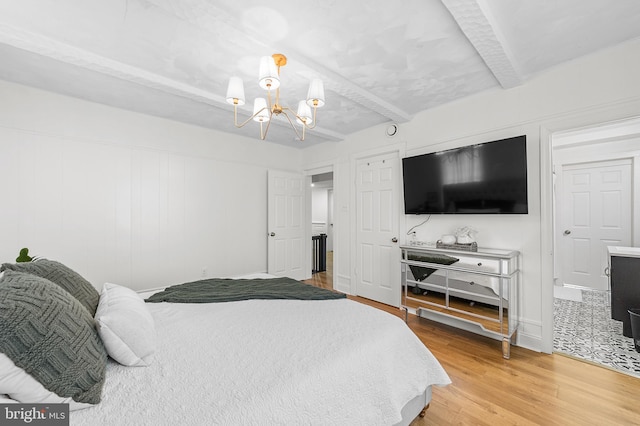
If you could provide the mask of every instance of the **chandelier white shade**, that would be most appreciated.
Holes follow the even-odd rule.
[[[245,105],[245,99],[244,88],[242,80],[238,77],[231,77],[229,83],[226,98],[227,102],[233,105]]]
[[[267,108],[267,103],[265,98],[256,98],[254,102],[253,113],[253,120],[257,122],[265,122],[271,120]]]
[[[321,107],[325,104],[324,97],[324,92],[323,83],[321,79],[315,79],[311,81],[308,92],[306,103],[311,107],[318,106],[316,107]]]
[[[301,125],[305,125],[305,124],[309,125],[313,123],[313,117],[311,112],[311,108],[305,100],[300,100],[298,105],[296,121]]]
[[[239,128],[244,126],[252,120],[260,123],[260,133],[261,139],[265,139],[274,116],[282,115],[287,120],[299,139],[303,142],[305,135],[305,129],[314,129],[316,121],[316,109],[325,105],[325,99],[323,83],[321,79],[312,79],[307,94],[307,98],[298,102],[298,109],[294,112],[291,108],[280,104],[280,68],[286,64],[287,60],[283,54],[273,54],[275,55],[262,57],[259,65],[258,86],[267,91],[267,98],[256,98],[254,102],[253,115],[243,122],[238,124],[237,115],[237,107],[245,104],[244,84],[239,77],[230,77],[226,98],[227,102],[234,106],[234,125]],[[292,119],[301,126],[302,132],[299,132]],[[275,100],[272,101],[272,91],[275,91]],[[264,129],[263,123],[267,123]]]
[[[279,71],[277,67],[273,58],[268,56],[263,56],[260,61],[259,74],[259,78],[258,82],[260,87],[266,90],[273,90],[277,89],[280,85],[279,75]]]

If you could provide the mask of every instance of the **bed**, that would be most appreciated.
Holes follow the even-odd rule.
[[[71,401],[70,425],[239,424],[356,424],[379,425],[409,424],[430,403],[432,386],[444,386],[450,383],[449,377],[436,359],[399,317],[345,298],[310,300],[268,298],[212,303],[142,303],[150,294],[134,295],[125,287],[109,284],[99,296],[100,305],[115,289],[122,299],[135,306],[140,319],[127,323],[152,324],[152,331],[136,334],[133,343],[154,340],[153,353],[134,354],[139,366],[124,365],[114,360],[110,351],[106,361],[100,399],[85,405]],[[253,279],[266,283],[273,277],[262,274],[238,278],[238,281]],[[6,400],[14,396],[2,385],[2,369],[0,364],[0,393]],[[109,316],[101,314],[99,305],[94,315],[97,324]],[[107,335],[99,334],[106,347],[109,340]],[[116,355],[130,357],[132,352]]]

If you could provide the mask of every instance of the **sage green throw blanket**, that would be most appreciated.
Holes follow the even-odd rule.
[[[147,298],[146,302],[198,303],[207,303],[237,301],[253,299],[280,299],[313,300],[342,299],[347,295],[316,287],[290,278],[254,279],[225,279],[215,278],[196,281],[172,286]]]

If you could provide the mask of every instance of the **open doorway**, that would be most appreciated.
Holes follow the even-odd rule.
[[[632,246],[640,243],[637,233],[638,220],[633,218],[639,207],[634,204],[640,185],[640,119],[636,119],[556,133],[551,136],[552,146],[553,184],[554,322],[553,351],[566,354],[625,372],[640,377],[640,354],[635,351],[632,339],[622,336],[622,322],[611,319],[610,291],[608,279],[605,273],[608,246]]]
[[[333,207],[334,203],[333,194],[333,172],[326,172],[317,174],[311,176],[311,216],[312,238],[313,243],[312,252],[312,277],[308,282],[316,286],[334,290],[333,279],[334,229],[333,224],[334,211]]]

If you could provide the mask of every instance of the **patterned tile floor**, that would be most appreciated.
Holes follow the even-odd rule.
[[[581,290],[582,294],[582,301],[570,300],[558,297],[554,298],[554,351],[567,354],[571,356],[612,368],[630,375],[640,378],[640,353],[635,350],[633,339],[624,337],[622,333],[622,322],[611,319],[610,314],[610,300],[607,292]]]

